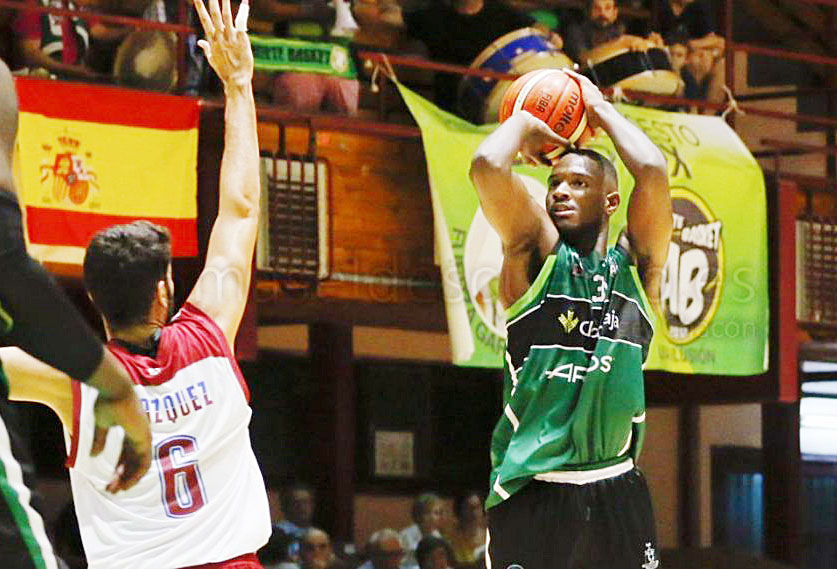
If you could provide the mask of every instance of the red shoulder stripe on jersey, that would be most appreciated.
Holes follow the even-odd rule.
[[[72,431],[70,435],[71,444],[67,459],[65,464],[67,468],[71,468],[75,466],[78,451],[80,428],[80,418],[82,403],[81,384],[75,380],[71,382],[73,406],[73,418]]]
[[[229,361],[246,400],[250,402],[250,393],[246,382],[223,332],[214,320],[194,304],[186,303],[171,322],[163,328],[159,342],[156,358],[129,352],[125,347],[114,341],[108,342],[108,347],[128,371],[134,384],[158,386],[166,383],[180,370],[193,363],[209,357],[223,357]]]
[[[206,325],[215,337],[223,353],[230,361],[246,400],[249,404],[250,400],[250,393],[249,388],[232,351],[225,335],[216,322],[198,307],[190,303],[186,303],[181,311],[187,314],[191,313],[195,316],[206,321]]]

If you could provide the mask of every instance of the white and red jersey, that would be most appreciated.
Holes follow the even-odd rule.
[[[108,346],[127,369],[150,422],[152,437],[152,467],[132,489],[112,495],[105,490],[120,453],[123,431],[111,428],[104,452],[95,458],[89,456],[94,430],[93,408],[97,391],[74,381],[74,415],[73,436],[68,441],[71,484],[85,552],[90,568],[168,569],[221,561],[258,550],[269,539],[271,528],[265,485],[251,446],[248,428],[251,415],[249,391],[222,331],[211,318],[189,303],[162,329],[155,358],[134,354],[114,342]]]

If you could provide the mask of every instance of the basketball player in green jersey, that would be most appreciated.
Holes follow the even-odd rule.
[[[505,358],[504,409],[492,437],[487,567],[497,569],[518,565],[526,569],[655,569],[659,567],[654,519],[646,481],[635,465],[643,441],[645,409],[642,367],[652,334],[651,311],[644,298],[658,305],[661,272],[667,255],[672,225],[672,213],[665,160],[659,149],[640,130],[619,113],[587,78],[565,70],[579,82],[590,124],[606,131],[636,182],[628,206],[627,225],[612,248],[607,249],[609,219],[620,205],[616,171],[608,159],[590,150],[569,149],[552,166],[545,208],[535,202],[511,167],[518,152],[533,161],[545,143],[565,144],[545,123],[524,111],[515,113],[483,142],[474,155],[470,173],[486,216],[502,239],[504,258],[499,289],[506,311],[508,337]]]

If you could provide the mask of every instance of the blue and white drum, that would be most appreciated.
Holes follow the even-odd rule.
[[[572,67],[573,63],[564,53],[553,46],[544,32],[535,28],[527,27],[507,33],[491,43],[481,52],[469,67],[473,69],[480,69],[512,74],[522,74],[535,69]],[[467,76],[459,83],[458,103],[461,114],[479,122],[497,122],[501,98],[512,81],[479,77]]]

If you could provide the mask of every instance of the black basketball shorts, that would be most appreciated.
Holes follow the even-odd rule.
[[[16,345],[31,355],[81,381],[87,380],[99,365],[103,356],[103,347],[100,341],[42,266],[33,260],[26,251],[20,211],[15,196],[0,189],[0,345]]]
[[[534,480],[523,489],[488,511],[489,527],[487,558],[487,569],[506,569],[516,565],[523,569],[659,569],[660,565],[653,510],[647,485],[642,472],[635,468],[618,476],[584,484],[557,483]]]

